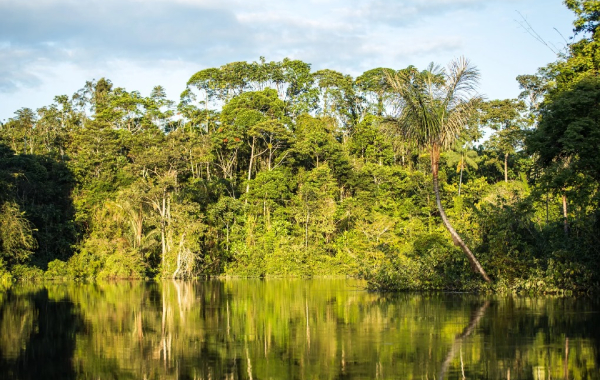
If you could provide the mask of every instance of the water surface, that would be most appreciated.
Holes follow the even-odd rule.
[[[297,280],[236,280],[162,283],[120,282],[100,284],[50,284],[35,286],[16,286],[0,294],[0,378],[6,379],[422,379],[600,379],[600,303],[587,298],[544,298],[486,297],[452,294],[378,294],[364,291],[364,283],[353,280]]]

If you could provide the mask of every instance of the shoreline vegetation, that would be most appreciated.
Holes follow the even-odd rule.
[[[423,70],[410,66],[404,69],[376,68],[354,77],[329,69],[313,71],[310,64],[297,60],[238,62],[199,71],[190,78],[178,102],[168,99],[162,86],[156,86],[148,96],[121,88],[105,78],[90,81],[72,96],[61,95],[50,105],[34,110],[22,108],[0,126],[0,284],[47,279],[91,280],[164,278],[185,279],[201,276],[280,277],[350,276],[365,279],[373,291],[413,290],[568,294],[594,292],[600,288],[600,154],[600,55],[599,13],[592,2],[568,0],[564,4],[575,12],[575,37],[556,61],[532,74],[516,77],[522,91],[518,99],[486,100],[475,91],[480,73],[463,57],[443,67],[433,64]]]

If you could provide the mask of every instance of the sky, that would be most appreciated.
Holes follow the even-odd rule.
[[[118,87],[148,95],[154,86],[162,84],[171,100],[178,100],[189,78],[197,71],[236,61],[258,61],[262,55],[268,61],[279,61],[286,57],[311,63],[313,70],[330,69],[355,76],[377,67],[401,69],[411,65],[424,69],[431,62],[444,65],[453,59],[464,56],[481,71],[480,92],[488,99],[516,98],[520,92],[515,77],[521,74],[533,74],[538,68],[556,60],[556,52],[564,48],[572,33],[573,14],[558,0],[259,0],[0,0],[0,121],[13,117],[15,111],[24,107],[35,109],[51,104],[56,95],[72,95],[90,79],[108,78]],[[536,32],[548,46],[533,37]]]

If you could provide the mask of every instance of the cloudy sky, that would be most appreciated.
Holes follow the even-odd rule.
[[[314,70],[328,68],[356,76],[367,70],[378,67],[403,68],[411,64],[423,69],[429,62],[444,64],[456,57],[465,56],[480,69],[482,76],[480,91],[490,99],[516,97],[519,92],[515,77],[520,74],[534,73],[537,68],[556,59],[556,55],[527,32],[522,16],[554,50],[561,50],[572,33],[572,14],[557,0],[260,0],[0,0],[0,121],[12,117],[15,110],[24,107],[37,108],[51,103],[55,95],[72,94],[84,85],[85,81],[105,77],[111,79],[115,85],[147,95],[155,84],[165,86],[169,98],[176,100],[191,75],[199,70],[235,61],[257,61],[261,55],[269,61],[287,57],[311,63]]]

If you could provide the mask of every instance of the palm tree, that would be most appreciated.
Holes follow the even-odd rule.
[[[465,59],[461,58],[450,62],[446,70],[431,63],[427,70],[420,72],[411,67],[388,78],[393,89],[399,96],[401,107],[400,115],[393,122],[397,124],[407,140],[415,142],[420,148],[431,149],[431,164],[433,183],[437,206],[444,225],[451,234],[454,244],[460,247],[466,255],[473,270],[481,275],[485,281],[490,282],[489,278],[479,262],[452,226],[446,215],[440,199],[438,175],[440,156],[441,150],[450,148],[466,125],[469,118],[476,110],[475,106],[480,98],[474,95],[479,78],[479,71]]]

